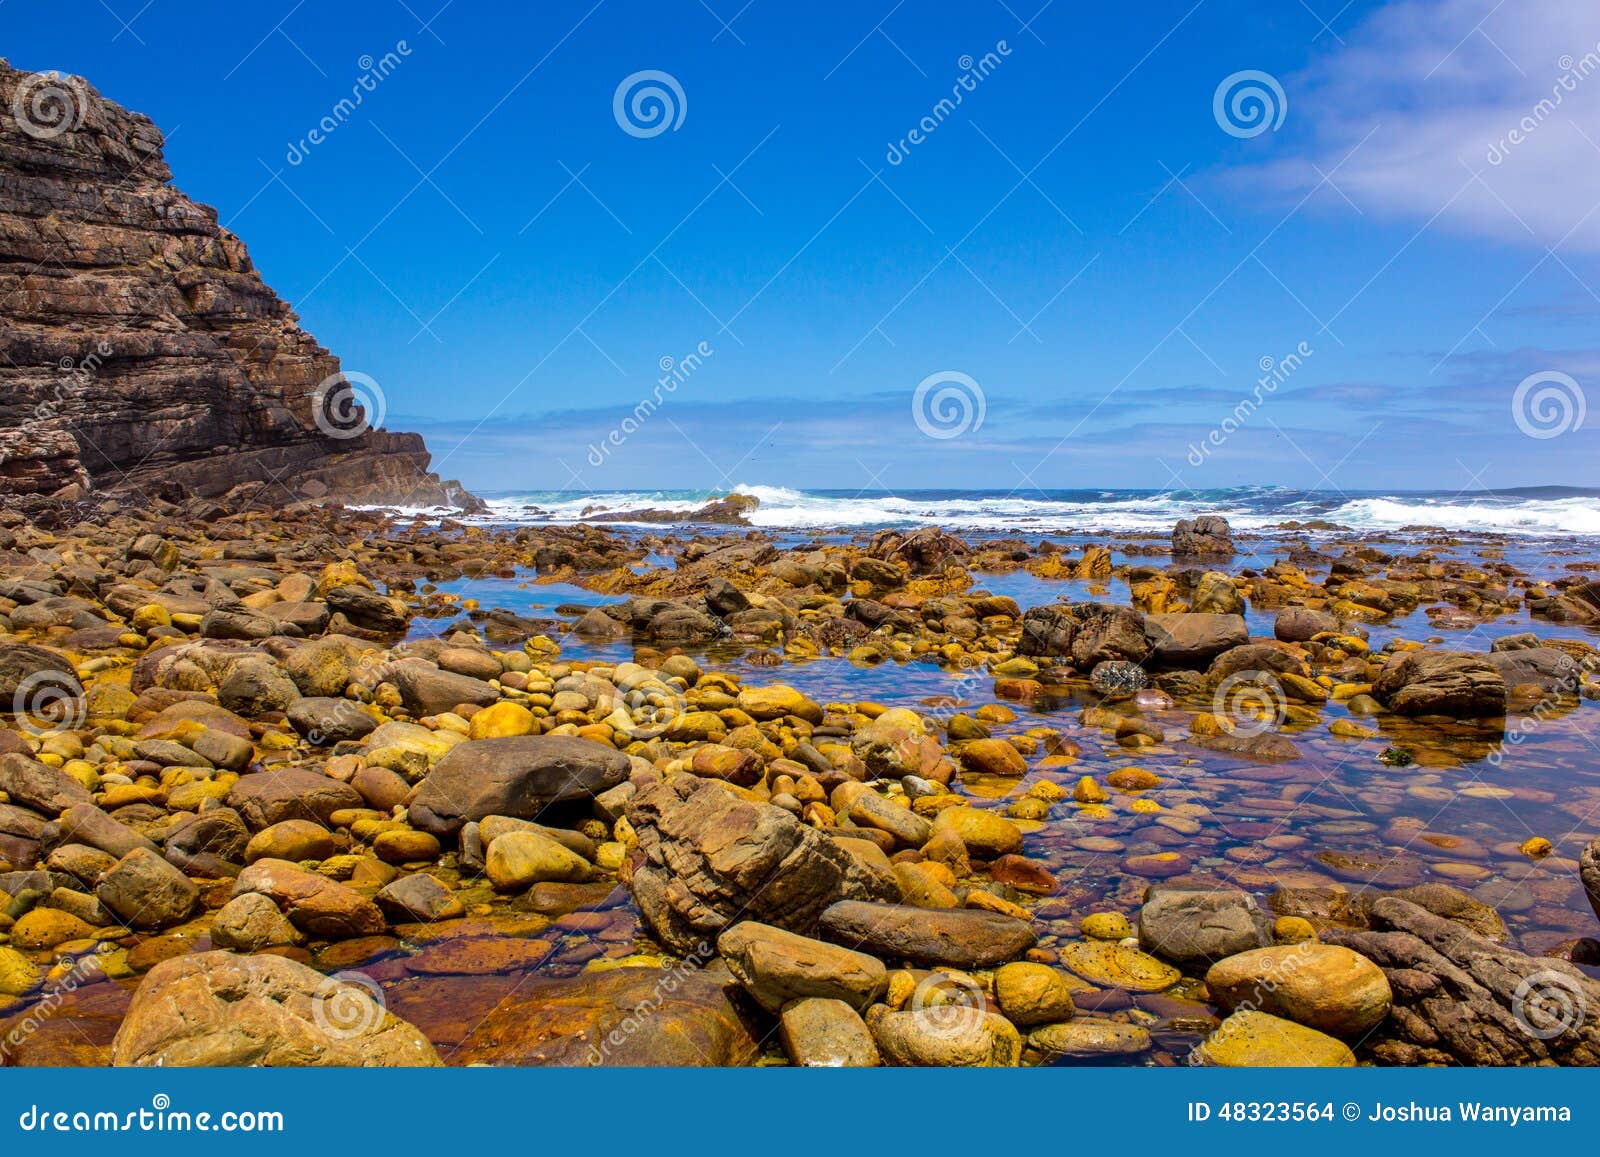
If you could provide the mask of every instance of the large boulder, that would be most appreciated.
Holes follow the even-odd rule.
[[[1077,622],[1067,607],[1058,605],[1032,607],[1022,616],[1020,637],[1017,650],[1018,655],[1065,657],[1071,655],[1071,644],[1077,630]]]
[[[1398,653],[1388,661],[1372,685],[1375,693],[1391,711],[1407,716],[1442,715],[1460,719],[1503,717],[1506,707],[1506,683],[1499,669],[1482,656],[1441,650],[1417,650]]]
[[[882,876],[869,872],[844,847],[781,808],[741,798],[716,782],[681,775],[640,790],[628,806],[627,818],[639,838],[629,883],[645,921],[660,940],[682,956],[707,950],[727,926],[745,918],[803,934],[811,933],[825,908],[841,899],[897,899]]]
[[[408,815],[413,827],[440,837],[454,837],[465,824],[493,815],[533,820],[554,803],[590,798],[618,785],[628,777],[632,765],[628,756],[612,747],[571,736],[519,736],[465,741],[455,746],[434,766],[408,807]]]
[[[308,967],[276,955],[239,956],[223,950],[166,959],[150,971],[135,994],[112,1046],[112,1064],[119,1066],[201,1067],[292,1066],[374,1067],[437,1066],[441,1063],[431,1043],[417,1028],[386,1011],[374,987],[323,975]]]
[[[1138,933],[1141,947],[1146,951],[1185,967],[1208,964],[1248,950],[1271,944],[1271,920],[1249,894],[1237,889],[1204,889],[1157,885],[1150,889],[1139,914]]]
[[[1215,515],[1204,515],[1193,519],[1180,520],[1175,526],[1172,535],[1172,554],[1176,557],[1229,557],[1236,551],[1231,536],[1231,528],[1223,517]]]
[[[1263,947],[1233,955],[1213,965],[1206,974],[1206,986],[1214,1001],[1229,1012],[1242,1006],[1278,1016],[1344,1039],[1363,1035],[1384,1020],[1391,1008],[1391,988],[1382,970],[1370,960],[1346,947],[1308,941],[1298,944]]]
[[[1069,658],[1079,669],[1088,670],[1102,661],[1141,661],[1149,651],[1142,615],[1132,608],[1100,603],[1076,603],[1031,608],[1023,616],[1017,654]]]
[[[1223,652],[1249,643],[1249,634],[1243,617],[1237,614],[1205,613],[1164,613],[1144,616],[1144,630],[1153,662],[1162,666],[1192,669],[1202,669]]]

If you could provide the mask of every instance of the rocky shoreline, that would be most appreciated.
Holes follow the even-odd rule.
[[[1285,533],[1269,566],[1242,565],[1221,518],[1179,523],[1171,538],[1083,546],[916,531],[784,542],[750,529],[468,528],[305,504],[276,511],[154,501],[0,511],[0,1056],[6,1064],[536,1065],[1593,1064],[1600,1060],[1600,957],[1584,895],[1600,909],[1600,790],[1573,768],[1566,793],[1479,778],[1521,758],[1512,734],[1592,712],[1600,664],[1589,642],[1494,625],[1510,617],[1577,629],[1600,621],[1600,590],[1586,561],[1551,577],[1519,571],[1497,547],[1417,534],[1400,545]],[[530,615],[465,594],[509,581],[590,592],[593,600]],[[1567,822],[1539,834],[1479,817],[1450,827],[1450,801]],[[1066,589],[1031,606],[986,588],[1015,578]]]

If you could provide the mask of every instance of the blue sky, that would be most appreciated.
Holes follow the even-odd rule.
[[[79,5],[0,7],[3,50],[16,67],[73,72],[163,127],[177,186],[217,209],[312,334],[383,390],[388,426],[423,431],[443,472],[482,490],[777,485],[849,488],[1289,485],[1344,489],[1600,484],[1600,412],[1573,425],[1600,381],[1600,74],[1600,8],[1575,0],[1497,7],[1493,0],[1086,5],[1036,0],[881,0],[784,6],[773,0],[610,0],[506,5],[435,0],[217,5],[168,0],[94,0]],[[623,79],[646,70],[670,75],[682,120],[658,134],[618,121],[613,100]],[[955,434],[913,413],[919,382],[958,373],[944,385],[983,400],[982,422]],[[1225,77],[1264,72],[1276,127],[1261,131],[1214,100]],[[698,366],[663,391],[659,366],[704,348]],[[1292,366],[1263,391],[1261,366]],[[335,107],[376,70],[358,105]]]

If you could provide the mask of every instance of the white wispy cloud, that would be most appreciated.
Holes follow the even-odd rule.
[[[1555,247],[1558,252],[1600,252],[1600,6],[1592,0],[1402,0],[1374,12],[1303,73],[1283,79],[1297,131],[1284,135],[1291,154],[1235,174],[1297,199],[1330,176],[1335,189],[1320,190],[1321,202],[1344,211],[1413,219],[1502,242]]]

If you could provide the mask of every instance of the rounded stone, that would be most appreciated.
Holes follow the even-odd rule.
[[[1255,949],[1228,958],[1212,966],[1205,978],[1213,1000],[1225,1009],[1249,1008],[1288,1019],[1334,1036],[1349,1037],[1365,1033],[1386,1018],[1392,1001],[1390,986],[1382,970],[1370,960],[1347,947],[1308,942]]]

